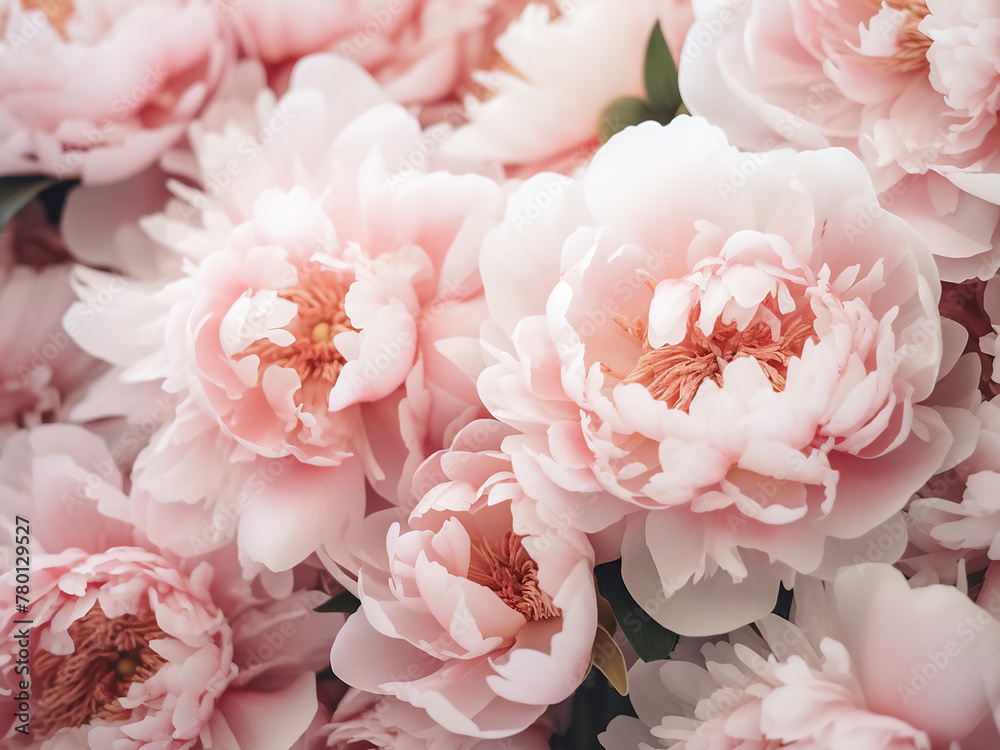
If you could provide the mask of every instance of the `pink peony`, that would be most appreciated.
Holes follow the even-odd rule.
[[[484,96],[467,104],[469,123],[461,127],[442,147],[442,153],[470,161],[493,159],[505,164],[516,173],[529,175],[544,169],[568,172],[590,158],[598,147],[602,111],[616,98],[628,96],[645,97],[643,78],[644,52],[655,22],[661,22],[671,50],[678,54],[692,16],[687,0],[643,0],[626,4],[600,0],[582,0],[560,4],[564,12],[551,15],[548,6],[532,3],[496,40],[501,66],[477,76],[487,89]]]
[[[549,525],[536,515],[534,501],[514,482],[509,462],[496,448],[507,429],[496,423],[479,421],[459,433],[452,447],[429,460],[420,471],[438,482],[420,497],[407,526],[393,522],[385,538],[385,558],[362,565],[358,575],[359,611],[352,615],[334,643],[330,658],[334,673],[348,684],[371,693],[391,695],[421,710],[446,731],[483,739],[507,737],[528,729],[548,708],[570,696],[588,672],[597,625],[592,549],[582,533]]]
[[[990,315],[988,308],[995,307],[995,302],[991,299],[988,304],[986,290],[992,287],[994,291],[989,297],[995,297],[1000,288],[977,279],[964,284],[942,283],[942,293],[939,307],[943,321],[952,321],[962,327],[962,352],[976,355],[972,359],[978,360],[980,381],[978,385],[982,398],[991,398],[1000,392],[1000,383],[993,380],[995,338],[991,318],[1000,320],[1000,311],[994,310],[995,315]]]
[[[971,430],[976,438],[972,452],[953,468],[935,477],[920,491],[906,509],[913,524],[911,539],[923,554],[907,561],[909,568],[920,569],[932,565],[941,573],[940,562],[946,560],[953,562],[965,557],[968,570],[979,570],[991,561],[1000,560],[1000,396],[979,405],[974,413],[976,418]],[[952,574],[944,577],[952,581]]]
[[[527,4],[529,0],[383,0],[360,2],[356,0],[298,0],[278,6],[268,0],[227,1],[247,51],[272,67],[317,52],[332,52],[357,62],[374,75],[394,100],[410,104],[429,105],[449,102],[454,104],[474,87],[472,71],[488,66],[494,58],[493,41]]]
[[[803,149],[839,145],[853,149],[871,170],[885,206],[907,218],[931,235],[943,277],[950,281],[992,277],[1000,262],[993,238],[1000,215],[1000,181],[995,127],[1000,98],[1000,62],[991,33],[998,16],[993,8],[969,1],[935,0],[879,3],[862,0],[828,3],[807,0],[730,1],[721,3],[695,1],[695,21],[682,54],[680,89],[689,108],[724,128],[734,143],[746,148],[771,148],[785,141]]]
[[[391,696],[369,694],[351,689],[339,703],[331,721],[319,727],[311,739],[308,750],[360,750],[386,748],[397,750],[550,750],[549,739],[553,728],[551,718],[546,712],[534,725],[512,737],[494,740],[460,736],[446,731],[422,711]]]
[[[912,590],[899,572],[886,565],[865,565],[844,569],[825,592],[813,588],[799,601],[794,625],[770,614],[758,624],[763,640],[746,629],[732,634],[729,641],[704,645],[699,663],[675,660],[636,664],[629,673],[632,700],[640,718],[615,718],[600,739],[605,748],[613,749],[666,747],[675,750],[771,750],[778,747],[811,750],[990,750],[1000,744],[1000,735],[991,712],[996,699],[995,673],[1000,645],[1000,625],[990,613],[953,588],[939,584]]]
[[[1000,282],[994,277],[982,288],[982,310],[989,326],[988,331],[980,340],[981,351],[986,355],[986,361],[984,377],[989,379],[991,392],[995,393],[1000,391]]]
[[[40,200],[33,200],[22,208],[10,221],[0,234],[0,269],[7,272],[17,265],[26,265],[38,269],[67,261],[71,259],[60,233],[47,219],[45,209]]]
[[[0,506],[5,520],[0,544],[3,554],[0,601],[12,613],[21,585],[28,588],[26,611],[4,621],[0,634],[20,648],[0,653],[0,732],[7,746],[46,749],[107,747],[205,750],[224,747],[264,750],[288,749],[310,723],[317,709],[315,672],[322,669],[326,648],[342,618],[310,611],[327,597],[317,592],[299,591],[278,601],[255,590],[241,578],[232,548],[207,557],[180,559],[156,549],[131,525],[103,514],[123,500],[122,480],[103,441],[82,428],[66,425],[46,425],[14,435],[6,444],[0,464]],[[29,573],[17,570],[24,554],[30,557]],[[18,668],[18,659],[31,663],[28,675]],[[17,728],[29,724],[29,738]]]
[[[12,429],[67,418],[70,406],[92,379],[100,374],[104,366],[82,351],[61,328],[62,317],[75,299],[69,280],[72,272],[65,249],[54,229],[46,223],[39,205],[31,203],[0,235],[0,319],[6,323],[0,330],[0,436]]]
[[[75,4],[61,0],[7,1],[0,4],[0,174],[46,174],[63,178],[80,177],[88,184],[119,181],[150,166],[177,139],[208,98],[233,55],[232,44],[213,2],[206,0],[178,0],[132,3],[126,9],[105,1]]]
[[[316,55],[297,64],[287,93],[277,102],[270,90],[258,90],[256,109],[239,98],[214,104],[190,134],[199,190],[171,182],[178,197],[164,212],[144,219],[141,226],[185,262],[184,275],[169,284],[133,282],[109,295],[122,278],[82,268],[77,272],[82,302],[67,318],[84,348],[123,368],[125,382],[163,379],[163,389],[179,399],[176,414],[136,461],[136,498],[148,506],[143,526],[158,544],[192,553],[192,539],[206,549],[238,536],[243,558],[276,571],[288,570],[321,546],[338,548],[348,528],[365,512],[365,476],[386,497],[394,501],[419,463],[481,409],[467,365],[480,356],[475,336],[486,311],[476,264],[482,234],[500,217],[501,189],[487,178],[422,171],[421,127],[404,109],[391,103],[370,77],[347,60]],[[109,301],[92,321],[78,320],[88,301],[104,296]],[[405,176],[385,167],[402,161],[412,165]],[[263,80],[244,66],[245,84]]]
[[[684,634],[727,632],[770,611],[781,580],[790,585],[796,572],[827,576],[868,549],[913,493],[937,470],[952,441],[940,415],[919,403],[932,392],[941,360],[941,329],[937,310],[938,280],[929,251],[908,224],[884,212],[863,229],[850,222],[857,207],[875,199],[863,166],[845,150],[741,154],[701,118],[679,117],[666,127],[648,122],[612,137],[578,181],[545,174],[529,180],[511,200],[505,223],[487,237],[481,263],[492,318],[483,333],[497,361],[479,377],[480,394],[493,415],[522,432],[504,440],[519,481],[545,510],[587,532],[601,532],[624,520],[623,571],[629,590],[663,625]],[[599,491],[607,496],[579,514],[580,494]],[[882,550],[886,561],[901,553],[905,532]]]

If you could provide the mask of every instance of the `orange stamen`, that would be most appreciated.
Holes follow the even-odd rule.
[[[469,567],[468,580],[486,587],[495,592],[507,606],[523,615],[528,620],[540,620],[558,616],[560,612],[545,593],[540,590],[537,576],[538,566],[523,547],[522,538],[509,530],[501,540],[500,549],[496,552],[484,539],[472,544],[474,555]]]
[[[302,386],[295,396],[296,403],[313,405],[325,402],[346,361],[333,342],[336,335],[342,332],[354,330],[344,308],[344,288],[335,273],[318,268],[310,268],[304,271],[298,285],[279,291],[279,296],[296,304],[299,313],[285,328],[296,337],[290,345],[280,346],[265,338],[259,339],[248,346],[240,356],[257,355],[260,359],[260,371],[272,365],[292,368],[298,372]]]
[[[753,323],[740,332],[735,323],[717,324],[710,335],[706,336],[697,324],[700,311],[697,305],[690,315],[686,339],[677,344],[654,348],[648,344],[646,323],[639,318],[629,325],[620,315],[614,319],[626,332],[640,342],[644,350],[633,369],[621,382],[625,384],[639,383],[645,386],[654,398],[663,401],[672,407],[687,411],[702,383],[709,379],[721,387],[723,383],[723,364],[739,357],[754,357],[776,393],[785,389],[788,360],[800,355],[806,341],[816,337],[812,325],[796,315],[783,322],[781,332],[776,340],[772,337],[771,328],[763,322]]]

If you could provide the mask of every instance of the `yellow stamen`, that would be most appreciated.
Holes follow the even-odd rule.
[[[326,322],[319,322],[313,329],[311,337],[313,342],[317,344],[323,343],[329,340],[331,328],[330,324]]]

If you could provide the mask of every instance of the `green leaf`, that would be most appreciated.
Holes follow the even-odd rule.
[[[313,609],[314,612],[323,613],[339,612],[342,613],[354,613],[360,606],[360,602],[354,595],[347,591],[345,591]]]
[[[603,111],[600,117],[598,132],[599,137],[602,143],[607,142],[612,136],[630,126],[638,124],[647,120],[656,119],[648,104],[637,97],[622,97],[610,103]]]
[[[668,122],[678,110],[682,103],[678,82],[678,72],[672,55],[658,21],[649,38],[644,63],[644,81],[648,100],[653,111],[660,116],[656,119],[666,118]]]
[[[595,567],[595,573],[601,593],[610,602],[619,626],[638,655],[643,661],[648,662],[666,658],[676,645],[678,636],[658,623],[639,606],[628,591],[621,576],[621,559]]]
[[[0,178],[0,230],[1,232],[20,210],[45,189],[55,184],[59,181],[50,177],[28,176],[10,176]]]

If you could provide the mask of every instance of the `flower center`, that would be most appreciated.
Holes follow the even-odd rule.
[[[877,12],[884,5],[892,11],[896,28],[898,49],[895,55],[881,58],[880,63],[892,72],[907,72],[928,67],[927,52],[932,42],[930,38],[918,29],[919,24],[929,13],[925,0],[883,0],[868,0]]]
[[[296,339],[289,345],[278,345],[265,338],[259,339],[244,349],[242,356],[254,354],[259,356],[261,370],[273,365],[291,368],[297,372],[302,385],[295,398],[299,405],[324,404],[346,361],[334,343],[335,336],[340,333],[354,330],[344,309],[344,286],[336,272],[314,265],[304,269],[296,286],[279,291],[279,296],[295,304],[299,312],[286,328]]]
[[[557,616],[561,613],[551,602],[548,596],[539,589],[537,565],[524,548],[521,537],[509,530],[501,541],[499,551],[495,550],[484,540],[474,543],[472,549],[475,554],[470,562],[468,580],[486,587],[495,592],[507,606],[523,615],[528,620],[540,620]]]
[[[124,615],[111,619],[106,616],[98,604],[84,616],[69,626],[68,631],[74,643],[74,651],[66,656],[43,651],[35,656],[33,670],[37,684],[42,685],[33,719],[32,732],[45,740],[61,728],[82,726],[93,719],[111,722],[129,719],[131,709],[123,708],[118,699],[126,695],[131,684],[144,682],[164,664],[165,660],[149,647],[150,640],[168,637],[158,628],[154,615]]]
[[[21,6],[25,11],[42,10],[46,17],[50,26],[56,31],[63,40],[68,40],[66,29],[66,24],[73,15],[75,10],[72,0],[21,0]]]
[[[795,315],[783,320],[778,338],[773,338],[770,326],[763,322],[752,323],[741,332],[734,323],[717,323],[710,336],[706,336],[697,324],[701,307],[696,305],[690,314],[686,338],[678,344],[654,348],[648,343],[646,322],[639,318],[630,324],[620,315],[614,319],[625,331],[641,343],[643,351],[634,368],[621,382],[625,384],[638,383],[644,385],[654,398],[665,402],[671,407],[687,411],[701,384],[708,379],[722,387],[724,365],[739,357],[754,357],[776,393],[785,389],[788,360],[801,355],[806,340],[815,339],[815,331],[810,323]]]

